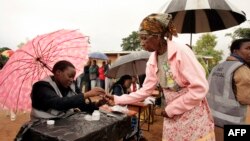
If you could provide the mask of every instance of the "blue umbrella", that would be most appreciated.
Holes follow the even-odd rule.
[[[89,54],[89,58],[94,59],[108,60],[108,58],[106,54],[99,52],[92,52]]]

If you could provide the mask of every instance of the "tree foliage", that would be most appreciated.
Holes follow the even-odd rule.
[[[214,66],[218,64],[220,60],[222,60],[223,51],[221,50],[215,50],[215,47],[217,43],[216,38],[218,38],[214,35],[210,34],[204,34],[197,40],[196,44],[197,45],[193,47],[195,53],[200,56],[203,56],[203,60],[204,58],[207,63],[208,67],[207,65],[209,71],[211,71]],[[208,59],[211,58],[213,59]]]
[[[241,38],[250,38],[250,28],[240,28],[236,29],[233,33],[227,33],[226,36],[230,36],[233,40]]]
[[[122,43],[121,46],[123,51],[138,51],[142,49],[140,46],[140,44],[139,37],[137,32],[133,31],[128,37],[122,39]]]
[[[6,47],[1,47],[0,49],[0,53],[6,50],[12,50],[10,48]]]
[[[8,58],[2,55],[1,54],[2,52],[6,50],[10,50],[10,48],[6,47],[1,47],[0,49],[0,69],[4,66],[8,59]]]

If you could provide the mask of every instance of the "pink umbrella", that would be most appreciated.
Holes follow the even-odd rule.
[[[75,65],[77,73],[76,76],[80,74],[84,66],[88,59],[88,55],[89,41],[88,37],[83,35],[76,30],[61,30],[50,33],[42,35],[35,38],[14,53],[0,72],[0,105],[4,108],[6,108],[12,111],[17,112],[18,110],[27,111],[31,110],[31,104],[30,95],[33,83],[43,78],[48,75],[52,75],[51,70],[53,66],[57,61],[61,60],[65,60],[69,61]]]

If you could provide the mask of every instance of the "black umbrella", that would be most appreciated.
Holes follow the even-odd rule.
[[[175,23],[178,32],[181,33],[191,33],[190,46],[192,43],[192,33],[198,33],[209,32],[226,29],[240,24],[245,21],[246,21],[246,16],[244,12],[238,9],[228,1],[226,0],[168,0],[168,1],[163,7],[160,12],[172,14],[174,23]]]

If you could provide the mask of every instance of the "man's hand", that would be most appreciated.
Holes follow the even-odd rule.
[[[86,98],[84,99],[96,96],[104,96],[105,94],[105,90],[99,87],[96,87],[92,89],[84,94],[84,98]]]

